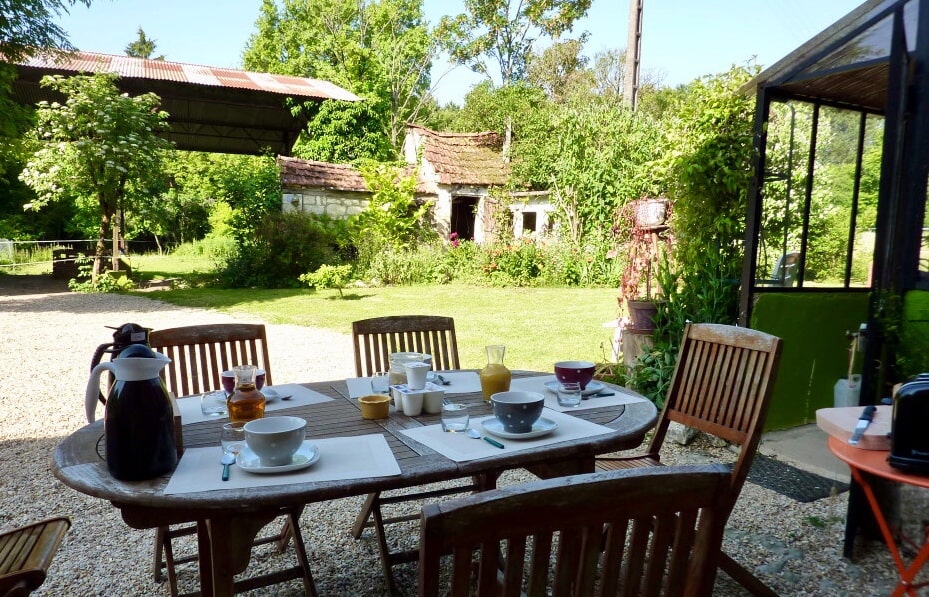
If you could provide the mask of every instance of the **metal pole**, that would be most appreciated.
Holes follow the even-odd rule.
[[[626,56],[624,75],[624,89],[623,98],[625,103],[634,111],[636,107],[639,87],[639,75],[641,52],[642,18],[644,0],[630,0],[629,9],[628,30]]]

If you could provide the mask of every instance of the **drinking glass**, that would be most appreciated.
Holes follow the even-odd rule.
[[[200,398],[201,411],[204,416],[224,416],[228,414],[226,398],[225,392],[221,391],[213,391],[202,394]]]
[[[557,401],[560,407],[577,407],[581,404],[582,394],[580,384],[576,382],[566,382],[559,384],[557,392]]]
[[[372,393],[379,394],[389,394],[389,372],[376,372],[371,377],[371,385]]]
[[[470,418],[467,405],[459,403],[445,403],[442,408],[441,421],[443,431],[452,432],[463,432],[467,430],[469,426]]]
[[[246,446],[245,435],[244,422],[226,423],[222,429],[220,439],[223,451],[227,453],[237,454]]]

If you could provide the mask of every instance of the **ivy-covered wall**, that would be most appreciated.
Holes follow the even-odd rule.
[[[850,340],[846,338],[846,332],[858,330],[859,324],[867,321],[869,293],[838,293],[766,293],[757,295],[757,301],[753,308],[750,327],[776,335],[784,340],[783,350],[772,402],[765,426],[767,430],[786,428],[814,422],[816,409],[833,406],[833,388],[838,380],[847,376]],[[855,372],[860,372],[862,356],[860,352],[856,357]]]

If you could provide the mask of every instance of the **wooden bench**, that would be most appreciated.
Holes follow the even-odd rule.
[[[0,534],[0,596],[7,597],[28,595],[42,584],[47,576],[47,572],[71,524],[67,517],[56,517],[1,533]]]

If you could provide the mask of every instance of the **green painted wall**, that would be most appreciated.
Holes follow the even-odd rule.
[[[838,379],[847,377],[849,340],[845,336],[846,331],[857,330],[860,324],[867,321],[869,293],[765,293],[758,295],[752,313],[750,327],[776,335],[784,340],[782,355],[772,402],[765,426],[768,430],[785,428],[815,422],[815,410],[834,405],[833,389]],[[861,356],[860,352],[856,358],[855,372],[860,372]]]
[[[912,290],[906,293],[904,299],[904,332],[901,342],[903,346],[900,356],[905,360],[902,366],[904,376],[910,376],[929,371],[929,291]]]

